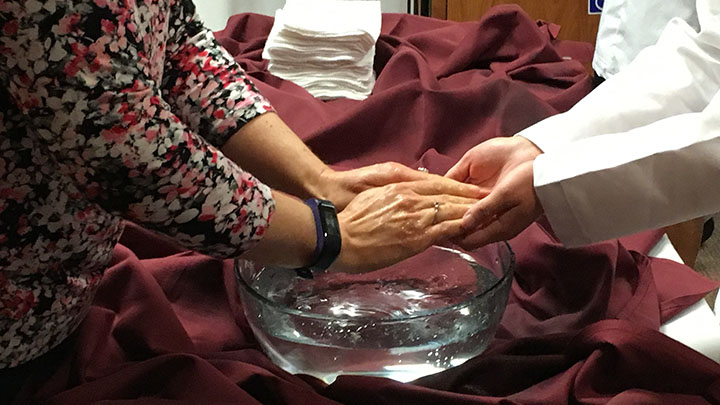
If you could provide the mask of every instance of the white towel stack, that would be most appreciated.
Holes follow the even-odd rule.
[[[375,51],[375,44],[379,36],[381,27],[381,14],[380,1],[304,0],[287,0],[284,8],[276,11],[275,21],[265,46],[263,58],[270,60],[268,68],[272,74],[300,85],[317,98],[330,99],[342,97],[359,100],[365,99],[371,92],[375,82],[373,66]]]

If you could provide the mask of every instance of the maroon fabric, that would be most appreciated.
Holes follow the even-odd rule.
[[[510,301],[495,339],[486,353],[458,367],[407,385],[379,378],[343,376],[329,387],[308,376],[292,376],[275,366],[261,352],[242,313],[229,264],[179,250],[171,242],[129,225],[85,322],[61,350],[57,364],[46,364],[24,388],[20,401],[33,399],[51,403],[84,403],[102,400],[122,401],[140,398],[145,402],[304,404],[355,403],[450,403],[703,403],[720,401],[720,365],[657,332],[658,325],[717,286],[680,264],[644,257],[659,235],[657,231],[581,249],[565,249],[535,224],[512,241],[518,264]],[[478,22],[455,23],[403,15],[385,15],[376,60],[378,79],[373,95],[363,102],[347,100],[317,101],[300,88],[266,73],[260,54],[273,19],[249,14],[233,17],[218,38],[249,72],[286,122],[325,160],[344,168],[391,160],[443,172],[469,148],[487,138],[510,135],[544,117],[569,108],[590,90],[590,81],[581,64],[592,53],[587,44],[553,42],[553,27],[538,25],[514,7],[498,7]]]

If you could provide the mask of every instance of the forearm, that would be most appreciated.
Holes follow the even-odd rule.
[[[275,113],[265,113],[246,124],[222,146],[222,152],[234,161],[272,187],[304,199],[311,197],[323,197],[321,173],[328,168],[294,133]]]
[[[320,172],[327,168],[281,120],[272,110],[269,102],[259,92],[245,72],[217,42],[211,32],[204,27],[197,17],[191,3],[173,8],[171,21],[175,34],[168,45],[162,89],[166,99],[186,125],[216,147],[221,148],[224,154],[271,186],[302,198],[315,197],[321,194],[316,188]],[[189,22],[187,16],[193,16]]]
[[[279,191],[273,189],[273,195],[275,202],[275,211],[268,227],[262,239],[251,249],[244,253],[241,257],[263,265],[270,265],[291,268],[298,268],[309,264],[312,260],[317,241],[316,236],[314,216],[310,208],[301,201]]]

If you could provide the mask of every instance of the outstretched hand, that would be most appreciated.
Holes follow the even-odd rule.
[[[357,195],[372,188],[381,187],[395,183],[419,181],[431,181],[451,187],[458,187],[448,179],[438,175],[426,173],[394,162],[387,162],[345,171],[326,170],[320,174],[322,184],[321,197],[332,201],[339,211],[343,210]]]
[[[542,151],[531,142],[520,136],[509,138],[495,138],[482,143],[471,149],[446,174],[447,178],[473,184],[490,191],[488,196],[474,204],[463,217],[462,223],[465,233],[454,240],[457,244],[466,249],[474,249],[489,243],[510,239],[518,234],[535,221],[542,213],[542,208],[535,193],[533,181],[533,161]]]
[[[357,195],[338,216],[342,238],[342,248],[338,258],[331,268],[333,271],[364,272],[384,267],[421,252],[433,245],[457,236],[462,232],[462,217],[472,205],[476,203],[481,193],[477,187],[436,176],[443,181],[428,180],[397,183],[369,189]]]

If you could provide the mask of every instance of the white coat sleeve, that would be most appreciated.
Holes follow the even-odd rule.
[[[646,229],[652,229],[720,211],[720,92],[703,112],[677,115],[627,132],[597,136],[569,143],[539,156],[534,163],[534,179],[536,193],[557,236],[566,246],[577,246],[613,238]]]
[[[540,147],[545,153],[536,159],[534,171],[537,195],[557,236],[569,247],[608,239],[641,230],[663,226],[720,210],[720,111],[720,18],[720,0],[698,0],[698,7],[701,30],[699,34],[678,18],[670,22],[657,44],[644,50],[626,69],[606,82],[566,113],[547,119],[520,133]]]

